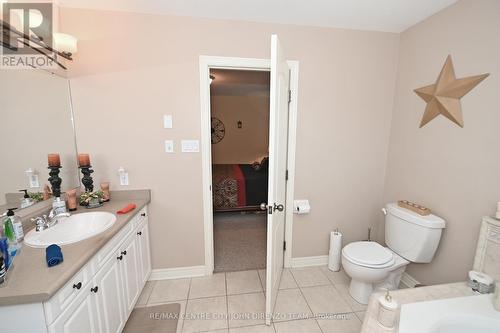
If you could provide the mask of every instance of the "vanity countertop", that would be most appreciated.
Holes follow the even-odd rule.
[[[90,210],[80,207],[73,214],[83,213],[90,211],[103,211],[115,214],[117,219],[113,226],[97,236],[72,244],[61,246],[64,260],[61,264],[48,268],[45,258],[45,248],[32,248],[24,244],[19,255],[15,257],[13,268],[8,272],[7,281],[0,286],[0,306],[41,302],[47,301],[85,265],[96,253],[136,215],[138,211],[147,205],[150,201],[149,191],[141,190],[139,191],[126,191],[112,192],[111,201],[98,208]],[[137,208],[127,214],[117,215],[116,211],[130,203],[135,203]]]
[[[380,326],[377,319],[379,308],[378,298],[384,294],[383,292],[375,293],[370,296],[368,307],[364,319],[361,333],[379,333],[398,332],[399,316],[401,305],[418,302],[449,298],[468,296],[476,295],[464,281],[459,283],[443,284],[424,287],[402,289],[391,291],[392,298],[397,301],[399,305],[398,314],[398,321],[395,328],[391,330]]]

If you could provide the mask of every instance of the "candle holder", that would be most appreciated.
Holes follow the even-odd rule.
[[[85,191],[88,192],[93,192],[94,187],[93,184],[93,180],[91,176],[91,174],[95,171],[93,170],[92,170],[90,165],[86,166],[82,166],[78,167],[80,168],[83,175],[82,182],[85,188]]]
[[[50,182],[52,189],[52,193],[54,197],[60,197],[61,193],[61,186],[62,180],[59,176],[59,175],[61,167],[60,165],[58,166],[49,166],[48,169],[50,169],[48,181]]]

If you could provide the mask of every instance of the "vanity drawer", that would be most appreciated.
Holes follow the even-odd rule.
[[[44,310],[47,324],[51,324],[68,305],[82,292],[88,287],[88,285],[92,278],[91,270],[89,265],[86,265],[74,276],[50,299],[46,302],[44,302]]]

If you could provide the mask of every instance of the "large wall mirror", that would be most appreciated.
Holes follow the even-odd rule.
[[[77,162],[76,142],[71,101],[70,85],[67,79],[42,70],[34,69],[32,70],[0,70],[0,164],[0,215],[8,208],[16,207],[21,209],[24,194],[19,190],[27,190],[29,195],[36,201],[41,200],[44,186],[49,184],[47,154],[56,153],[60,154],[62,168],[59,176],[62,178],[62,191],[78,187],[80,183]]]

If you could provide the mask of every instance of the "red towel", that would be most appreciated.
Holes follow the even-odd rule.
[[[136,205],[131,203],[132,204],[129,204],[120,210],[116,212],[118,213],[116,214],[125,214],[135,209],[136,207]]]

